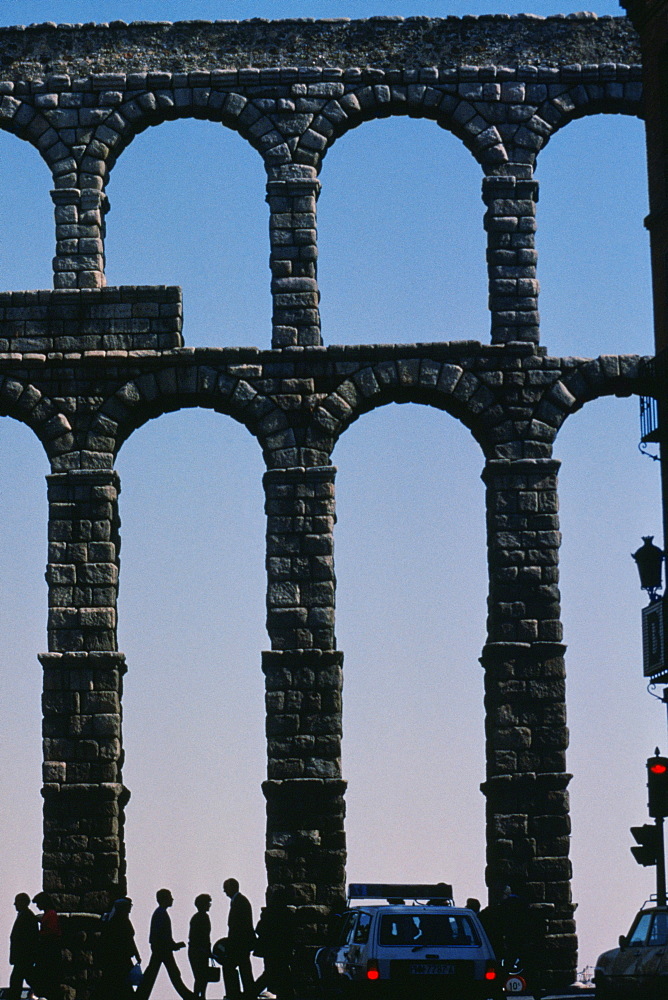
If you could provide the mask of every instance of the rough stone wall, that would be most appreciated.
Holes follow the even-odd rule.
[[[147,69],[172,72],[219,69],[241,69],[252,82],[258,69],[274,71],[278,68],[371,66],[390,70],[457,65],[567,65],[575,63],[640,62],[638,38],[630,22],[623,18],[601,17],[589,12],[543,18],[535,15],[490,15],[446,18],[380,16],[360,20],[303,18],[274,21],[256,18],[245,21],[124,22],[96,25],[39,24],[0,29],[1,62],[9,78],[40,79],[49,72],[84,77],[100,73],[116,73],[121,63],[125,71],[143,73]],[[266,76],[267,82],[276,83],[276,77]]]
[[[120,484],[114,466],[120,444],[143,422],[180,407],[205,406],[242,422],[256,438],[266,461],[268,651],[263,654],[267,728],[267,867],[269,890],[285,885],[298,915],[300,941],[306,950],[321,939],[329,907],[340,902],[345,890],[344,778],[340,759],[342,664],[334,634],[334,444],[354,420],[389,402],[410,402],[442,409],[468,426],[480,446],[488,510],[489,620],[484,652],[487,758],[487,882],[492,900],[507,881],[525,892],[543,927],[541,958],[547,986],[572,981],[577,954],[570,881],[565,675],[558,587],[557,467],[551,448],[563,420],[596,396],[653,392],[640,357],[554,358],[540,347],[535,245],[538,188],[532,174],[537,154],[555,131],[583,113],[640,113],[641,88],[636,37],[626,20],[581,15],[555,18],[374,19],[364,21],[38,27],[0,30],[0,125],[33,143],[53,170],[56,213],[55,291],[0,293],[0,413],[31,425],[49,456],[49,651],[41,657],[44,668],[44,880],[76,929],[71,982],[87,996],[86,934],[111,898],[125,891],[122,681],[126,663],[116,644]],[[429,118],[461,139],[480,163],[483,182],[480,219],[488,234],[491,342],[322,347],[318,307],[316,214],[321,160],[332,143],[367,120],[397,114]],[[180,291],[174,288],[104,288],[104,222],[107,178],[123,148],[143,129],[183,115],[221,121],[254,145],[266,163],[270,261],[274,314],[271,348],[206,349],[182,345]]]

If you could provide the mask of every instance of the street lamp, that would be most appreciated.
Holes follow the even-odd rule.
[[[653,536],[643,536],[643,544],[632,556],[638,568],[641,589],[647,591],[649,596],[649,604],[642,609],[643,661],[643,671],[651,686],[661,681],[668,681],[668,665],[666,657],[664,599],[659,592],[662,586],[662,568],[664,553],[659,547],[653,544]],[[668,706],[668,688],[663,699]]]
[[[662,586],[662,568],[664,553],[659,547],[653,544],[653,536],[643,536],[643,544],[632,556],[636,562],[640,578],[641,589],[648,592],[651,604],[660,599],[658,593]]]

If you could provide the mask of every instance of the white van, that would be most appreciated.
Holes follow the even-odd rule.
[[[492,948],[475,911],[453,906],[451,887],[440,883],[435,885],[379,884],[354,884],[349,887],[348,907],[332,930],[330,942],[316,953],[315,961],[318,977],[325,993],[335,996],[388,997],[436,995],[443,1000],[497,1000],[504,996],[503,977],[497,965]],[[386,901],[369,905],[369,899]]]

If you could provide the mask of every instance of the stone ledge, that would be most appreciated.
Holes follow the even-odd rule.
[[[57,25],[53,23],[0,29],[6,78],[33,80],[56,91],[70,88],[72,77],[90,77],[90,90],[115,91],[147,80],[149,86],[165,86],[167,73],[177,72],[181,86],[205,86],[214,81],[253,84],[275,83],[278,69],[295,80],[316,81],[344,66],[363,74],[372,58],[374,68],[436,69],[441,66],[526,66],[640,62],[638,38],[628,18],[600,17],[584,13],[549,17],[494,15],[436,18],[423,17],[317,21],[313,19],[228,21],[138,22],[129,25],[119,21],[98,25]],[[52,58],[43,63],[45,50]]]

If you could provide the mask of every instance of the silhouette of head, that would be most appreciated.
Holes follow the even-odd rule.
[[[473,897],[469,897],[466,902],[466,908],[470,909],[479,914],[481,907],[481,903],[477,898]]]
[[[173,901],[173,897],[171,891],[163,888],[157,891],[156,896],[156,900],[159,906],[166,908],[172,905]]]
[[[25,910],[29,907],[30,901],[30,896],[26,893],[20,893],[15,896],[14,905],[17,911]]]
[[[267,903],[270,906],[282,906],[287,903],[287,892],[284,886],[277,886],[268,898]]]
[[[38,908],[44,912],[55,909],[52,898],[48,893],[41,891],[32,900]]]
[[[209,910],[212,902],[212,897],[207,894],[200,894],[195,898],[194,903],[197,910],[201,912],[205,912]]]
[[[239,890],[239,885],[238,881],[234,878],[229,878],[224,881],[223,886],[223,890],[226,895],[231,899]]]

